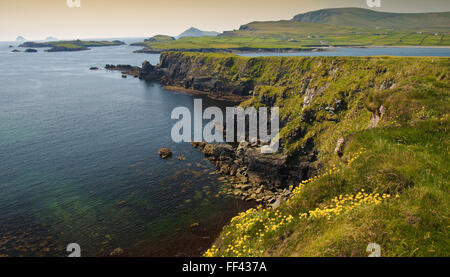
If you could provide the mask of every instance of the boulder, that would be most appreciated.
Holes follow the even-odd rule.
[[[171,158],[173,154],[169,148],[161,148],[158,153],[160,157],[160,158],[165,159]]]
[[[271,204],[272,209],[274,209],[274,210],[279,208],[280,207],[282,202],[282,198],[280,197],[279,196],[273,204]]]
[[[336,147],[334,151],[337,155],[342,156],[343,154],[343,148],[345,141],[345,139],[343,138],[339,138],[341,139],[338,139]]]

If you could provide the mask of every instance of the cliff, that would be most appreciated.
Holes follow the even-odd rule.
[[[448,245],[448,220],[450,213],[449,174],[450,162],[448,158],[449,140],[449,80],[450,58],[350,57],[277,57],[247,58],[224,54],[177,53],[162,53],[160,65],[141,70],[141,79],[160,80],[163,84],[201,91],[212,95],[233,94],[244,98],[241,107],[280,106],[281,134],[281,148],[279,153],[267,156],[252,155],[257,146],[239,144],[217,148],[206,145],[195,145],[214,161],[223,173],[242,179],[241,189],[255,191],[259,188],[278,194],[272,210],[262,206],[248,211],[236,217],[225,228],[215,244],[205,255],[212,256],[367,256],[366,247],[373,242],[381,246],[383,256],[447,256],[450,252]],[[242,187],[248,182],[254,182],[251,187]],[[236,160],[239,167],[232,168]]]

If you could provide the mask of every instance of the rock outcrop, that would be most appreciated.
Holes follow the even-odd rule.
[[[142,67],[124,66],[106,66],[107,69],[119,70],[148,81],[158,81],[167,86],[195,92],[200,91],[213,97],[231,95],[241,97],[247,101],[241,103],[241,107],[280,107],[280,150],[274,154],[263,154],[260,149],[263,145],[259,143],[213,144],[197,143],[193,145],[201,150],[209,160],[215,164],[218,171],[229,178],[232,185],[227,192],[247,200],[251,199],[270,204],[274,204],[279,197],[282,201],[289,192],[290,187],[316,174],[322,166],[320,159],[337,155],[343,158],[346,143],[351,140],[345,131],[349,122],[353,122],[354,132],[381,125],[388,106],[384,105],[383,92],[398,87],[398,69],[406,68],[412,58],[402,59],[400,64],[393,65],[392,59],[383,57],[364,57],[360,58],[334,57],[295,57],[289,58],[273,57],[246,58],[233,55],[171,52],[165,52],[161,54],[160,64],[154,66],[147,62],[143,63]],[[372,100],[373,104],[367,102],[369,94],[382,96]],[[372,113],[374,119],[369,119]]]
[[[168,148],[162,148],[158,151],[158,156],[159,154],[160,158],[165,159],[171,158],[173,154],[171,150]]]
[[[140,67],[128,65],[113,65],[107,64],[106,66],[105,64],[105,69],[108,70],[119,71],[124,75],[130,75],[135,77],[139,77],[142,71]]]
[[[309,170],[308,158],[304,158],[304,162],[292,162],[284,153],[266,154],[261,153],[261,148],[264,144],[260,142],[256,143],[242,142],[238,144],[220,144],[192,143],[193,146],[203,152],[210,161],[215,164],[218,172],[225,175],[230,176],[229,181],[231,188],[226,192],[240,197],[245,200],[253,200],[267,204],[273,204],[277,199],[286,200],[291,194],[291,186],[293,186],[307,174]]]

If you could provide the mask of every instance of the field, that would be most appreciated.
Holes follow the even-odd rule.
[[[224,32],[224,34],[216,37],[185,37],[178,40],[173,40],[158,42],[144,42],[136,45],[146,46],[146,50],[152,51],[177,50],[190,50],[213,49],[221,50],[226,49],[230,50],[243,48],[275,50],[284,49],[304,49],[321,46],[450,46],[450,34],[448,29],[445,33],[384,30],[380,29],[376,30],[351,27],[345,27],[322,24],[302,22],[284,21],[275,21],[273,22],[255,22],[242,26],[239,30]]]

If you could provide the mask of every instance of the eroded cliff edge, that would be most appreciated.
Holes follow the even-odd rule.
[[[205,93],[212,97],[239,100],[242,107],[280,107],[281,133],[281,147],[279,152],[271,155],[260,153],[258,144],[241,143],[220,145],[195,144],[217,167],[220,172],[233,177],[234,189],[229,192],[246,199],[272,204],[281,202],[289,197],[293,186],[314,175],[331,161],[335,163],[341,162],[345,146],[355,132],[377,127],[384,117],[389,118],[392,105],[391,93],[409,86],[408,80],[420,72],[420,68],[429,67],[434,63],[445,64],[449,59],[400,58],[392,57],[270,57],[248,58],[227,54],[218,54],[167,52],[161,54],[160,65],[154,66],[144,61],[142,68],[123,68],[125,72],[148,81],[159,81],[166,87],[194,93]]]
[[[237,177],[264,176],[257,168],[266,169],[271,177],[288,176],[279,183],[269,179],[258,178],[276,185],[274,190],[268,185],[241,184],[242,190],[255,191],[255,196],[261,200],[268,196],[256,194],[256,189],[278,193],[276,186],[286,187],[291,177],[298,175],[292,194],[289,188],[282,189],[289,195],[288,201],[282,192],[272,205],[275,210],[262,206],[243,212],[231,220],[213,245],[204,255],[220,257],[237,256],[331,256],[336,257],[367,256],[368,246],[375,242],[382,250],[382,256],[448,256],[449,189],[448,180],[450,166],[448,157],[450,116],[450,59],[431,57],[389,57],[245,58],[231,55],[188,53],[168,53],[162,55],[161,65],[156,67],[144,66],[136,76],[189,90],[196,89],[212,95],[234,92],[244,97],[240,105],[246,107],[279,106],[281,119],[281,150],[274,155],[255,159],[251,152],[257,153],[258,145],[196,145],[225,172],[229,171]],[[248,162],[250,158],[262,164],[265,158],[269,167],[240,166],[240,161]],[[279,156],[283,170],[280,175],[272,159]]]

